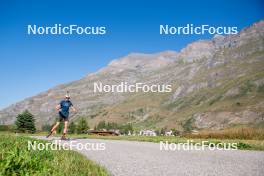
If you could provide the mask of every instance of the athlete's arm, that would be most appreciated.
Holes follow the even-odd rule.
[[[73,112],[76,112],[76,108],[75,110],[74,106],[72,106],[70,107]]]
[[[59,111],[60,111],[61,107],[59,103],[56,107],[56,110]]]

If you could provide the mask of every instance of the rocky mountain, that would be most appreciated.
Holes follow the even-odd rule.
[[[178,53],[173,51],[167,51],[159,53],[151,54],[132,53],[122,58],[113,61],[107,66],[94,73],[88,75],[79,80],[54,87],[37,95],[12,105],[0,111],[0,120],[1,124],[12,124],[17,114],[27,109],[35,115],[38,126],[48,123],[53,123],[56,115],[54,108],[57,103],[62,99],[67,90],[72,95],[72,101],[78,110],[78,113],[72,116],[73,121],[81,117],[85,117],[89,122],[90,126],[96,125],[99,121],[104,120],[110,122],[125,123],[132,122],[136,128],[160,128],[165,127],[183,130],[209,128],[216,129],[227,128],[237,126],[243,126],[264,127],[264,21],[260,21],[245,29],[236,35],[223,36],[217,35],[211,40],[201,40],[190,44]],[[99,82],[110,85],[125,82],[132,84],[138,82],[149,84],[172,84],[172,92],[164,93],[146,93],[142,92],[136,93],[107,93],[93,92],[94,82]]]

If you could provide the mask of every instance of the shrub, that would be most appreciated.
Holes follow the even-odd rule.
[[[83,118],[82,117],[77,126],[77,133],[80,134],[86,134],[89,128],[87,121]]]
[[[17,119],[15,123],[17,128],[15,129],[19,132],[24,132],[35,133],[36,131],[35,124],[35,120],[33,115],[27,110],[26,109],[23,113],[19,114],[18,113]]]
[[[68,133],[70,134],[74,134],[76,131],[76,126],[74,122],[72,122],[69,124],[69,128]]]

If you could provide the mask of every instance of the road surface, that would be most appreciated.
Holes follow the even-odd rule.
[[[244,151],[238,150],[234,151],[210,150],[201,150],[203,151],[192,150],[168,151],[160,150],[160,143],[111,140],[89,139],[74,139],[74,145],[80,142],[80,146],[84,146],[88,143],[88,148],[92,146],[96,150],[78,150],[81,153],[91,160],[95,161],[106,168],[113,176],[208,176],[253,176],[263,176],[264,172],[264,152],[260,151]],[[43,137],[37,137],[40,139],[46,139]],[[70,141],[64,141],[64,143],[70,143]],[[55,140],[54,136],[50,140]],[[103,142],[104,147],[100,146]],[[76,146],[73,148],[77,150]],[[104,148],[106,150],[100,150]]]

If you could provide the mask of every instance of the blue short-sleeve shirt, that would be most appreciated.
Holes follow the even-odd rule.
[[[67,100],[63,100],[60,102],[60,106],[61,110],[60,112],[63,116],[68,117],[69,115],[69,108],[74,105],[70,102],[72,101]]]

